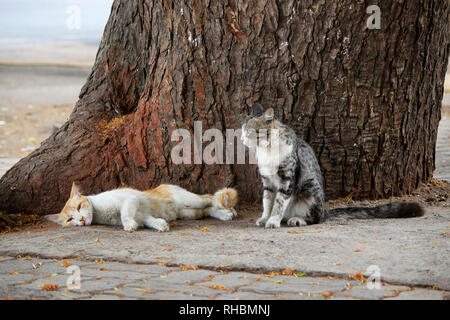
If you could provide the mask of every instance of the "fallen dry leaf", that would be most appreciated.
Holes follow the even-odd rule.
[[[229,291],[230,289],[220,284],[211,284],[209,287],[209,288],[217,290]]]
[[[320,230],[317,230],[313,231],[290,231],[287,233],[294,234],[310,234],[319,233],[322,231]]]
[[[42,286],[40,287],[42,291],[57,291],[59,289],[59,285],[57,284],[42,284],[44,285],[40,285]]]
[[[321,295],[326,299],[330,299],[333,294],[334,293],[326,291],[324,292],[320,292]]]
[[[202,227],[201,230],[203,232],[210,232],[211,231],[210,228],[206,227]]]
[[[355,280],[360,281],[364,283],[368,280],[364,277],[364,276],[363,272],[359,272],[349,276],[349,278]]]
[[[103,264],[104,262],[104,260],[102,259],[95,259],[95,263],[99,264]]]
[[[354,252],[360,252],[362,250],[358,249],[355,249]]]
[[[286,275],[295,276],[297,274],[295,270],[291,269],[285,269],[282,271],[282,275]]]
[[[183,271],[192,270],[197,270],[200,268],[196,265],[183,265],[185,266],[181,266],[181,268]]]
[[[265,274],[266,277],[270,277],[270,278],[280,275],[280,273],[278,272],[269,272]]]
[[[98,268],[99,271],[107,271],[107,268],[103,267]]]
[[[66,267],[66,268],[70,266],[71,266],[71,261],[67,259],[65,259],[61,261],[61,265],[62,267]]]
[[[177,249],[173,247],[167,247],[169,248],[164,248],[163,251],[172,251]]]

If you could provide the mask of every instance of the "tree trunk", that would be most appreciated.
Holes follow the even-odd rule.
[[[171,142],[171,134],[177,127],[193,131],[195,121],[202,121],[203,130],[214,127],[224,132],[228,128],[239,128],[253,102],[275,108],[278,117],[312,145],[323,169],[328,199],[351,194],[356,198],[378,198],[410,192],[432,176],[434,168],[436,135],[439,121],[444,79],[450,46],[449,0],[378,1],[381,11],[381,29],[368,29],[366,9],[372,1],[262,0],[218,1],[182,0],[115,0],[94,65],[68,123],[42,143],[40,148],[23,159],[4,175],[0,182],[0,210],[45,214],[59,212],[68,197],[72,181],[78,181],[86,193],[94,193],[125,185],[141,189],[152,187],[164,182],[178,184],[196,192],[212,192],[219,187],[236,186],[245,202],[261,198],[262,190],[255,164],[211,165],[204,164],[174,165],[170,156],[171,150],[177,142]]]

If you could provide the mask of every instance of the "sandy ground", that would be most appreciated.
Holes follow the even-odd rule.
[[[54,129],[66,121],[78,97],[79,92],[89,73],[88,70],[69,68],[0,66],[0,158],[20,158],[39,147],[40,143],[50,135]]]

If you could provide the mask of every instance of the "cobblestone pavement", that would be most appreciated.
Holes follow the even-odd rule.
[[[93,261],[85,261],[78,259],[63,260],[53,259],[42,259],[34,257],[10,257],[0,256],[0,296],[4,299],[72,299],[80,300],[93,299],[111,300],[124,299],[159,299],[184,300],[203,299],[230,300],[251,299],[255,300],[278,299],[298,300],[319,299],[379,299],[394,300],[413,299],[438,300],[450,298],[450,294],[443,291],[430,288],[419,288],[382,282],[379,289],[371,288],[357,277],[342,279],[334,277],[312,277],[303,274],[289,275],[218,271],[202,269],[192,270],[193,266],[169,267],[163,264],[129,264],[99,260]],[[79,278],[76,277],[79,269]]]

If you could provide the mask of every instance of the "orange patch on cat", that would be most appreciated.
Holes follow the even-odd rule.
[[[168,185],[161,185],[153,189],[144,191],[146,193],[150,195],[155,196],[162,198],[172,198],[172,195],[170,191],[170,186]]]

